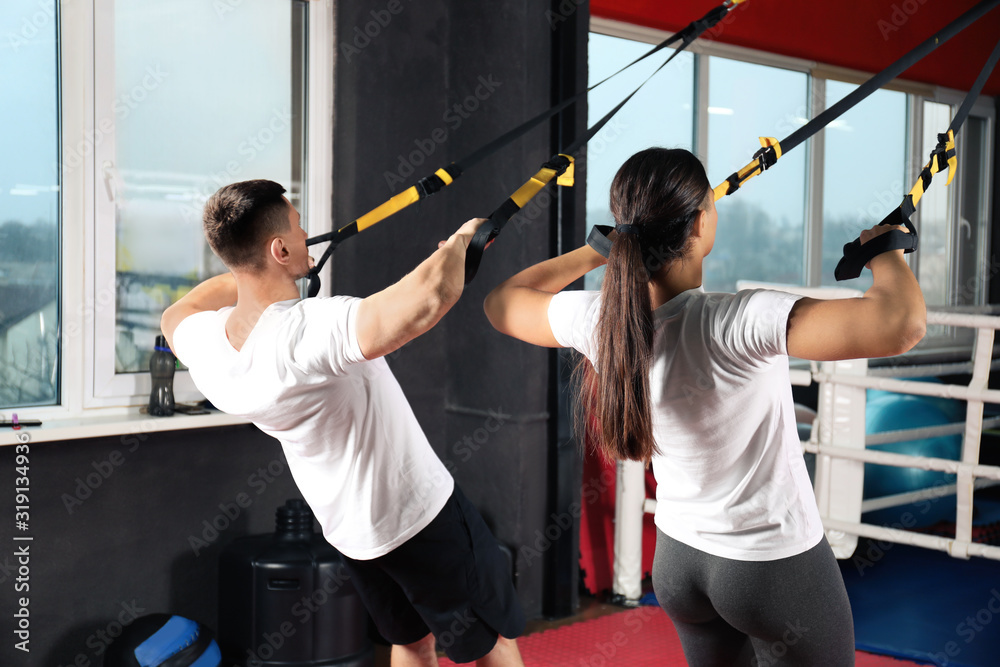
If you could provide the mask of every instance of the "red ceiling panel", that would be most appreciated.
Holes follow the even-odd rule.
[[[872,73],[881,70],[976,4],[976,0],[846,0],[834,1],[746,0],[731,11],[724,22],[715,28],[707,38],[721,42]],[[941,46],[906,72],[902,78],[968,91],[1000,35],[1000,7],[996,7],[977,22]],[[592,15],[670,31],[677,31],[718,4],[718,0],[688,0],[681,2],[665,2],[661,0],[590,0]],[[985,94],[1000,95],[1000,70],[999,66],[986,85]]]

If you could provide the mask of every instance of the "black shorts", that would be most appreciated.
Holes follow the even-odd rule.
[[[393,644],[411,644],[432,632],[451,660],[458,663],[474,661],[492,651],[499,635],[514,639],[524,631],[525,618],[513,585],[510,564],[476,509],[456,485],[453,493],[435,519],[416,535],[389,553],[371,560],[360,561],[345,557],[344,562],[358,591],[382,636]]]

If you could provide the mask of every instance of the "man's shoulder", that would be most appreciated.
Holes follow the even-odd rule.
[[[231,308],[226,308],[219,311],[208,310],[195,312],[185,317],[177,325],[173,333],[174,354],[188,365],[183,356],[189,355],[192,350],[201,346],[214,335],[216,335],[223,321],[222,317],[225,311],[231,310]]]

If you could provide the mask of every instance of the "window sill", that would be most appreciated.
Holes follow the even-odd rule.
[[[41,426],[23,428],[15,432],[9,427],[0,427],[0,446],[19,444],[23,441],[33,443],[63,441],[116,435],[136,437],[142,434],[197,428],[250,424],[248,420],[216,411],[201,415],[175,414],[169,417],[155,417],[140,413],[138,407],[127,411],[104,415],[44,420]],[[26,434],[30,439],[24,440]]]

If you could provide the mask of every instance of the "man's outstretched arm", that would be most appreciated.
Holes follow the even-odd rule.
[[[161,330],[166,338],[169,346],[173,349],[173,333],[182,320],[195,313],[210,310],[217,310],[226,306],[233,305],[237,299],[237,291],[235,279],[231,273],[226,273],[209,279],[196,286],[184,296],[165,310],[160,319]]]
[[[458,300],[464,288],[466,250],[475,232],[485,219],[478,218],[466,222],[448,240],[441,243],[436,251],[398,282],[364,299],[359,307],[357,318],[357,335],[361,350],[366,359],[373,359],[390,353],[432,328]]]

